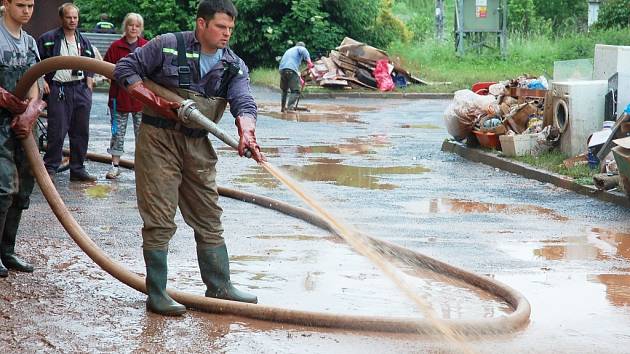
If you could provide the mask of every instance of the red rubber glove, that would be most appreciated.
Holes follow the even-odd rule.
[[[46,106],[46,102],[39,98],[29,99],[25,112],[15,116],[11,124],[11,128],[12,128],[16,136],[20,139],[24,139],[30,136],[34,124],[37,119],[41,114]]]
[[[180,106],[180,103],[169,101],[161,97],[156,95],[141,82],[133,84],[127,88],[128,91],[131,96],[150,108],[162,117],[173,120],[178,120],[177,110]]]
[[[247,148],[252,152],[252,157],[255,161],[260,162],[267,161],[265,157],[261,152],[259,147],[256,141],[255,133],[255,129],[256,119],[249,117],[240,116],[236,118],[236,124],[238,128],[239,140],[238,150],[239,156],[243,157],[245,154]]]
[[[313,68],[314,68],[314,64],[310,61],[308,61],[307,64],[307,69],[309,70]]]
[[[26,100],[21,100],[11,93],[5,90],[4,88],[0,87],[0,107],[5,108],[13,114],[19,114],[23,113],[26,109],[28,104]]]

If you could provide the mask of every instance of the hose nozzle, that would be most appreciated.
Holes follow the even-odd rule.
[[[183,123],[188,123],[193,122],[198,124],[205,128],[212,134],[225,143],[238,151],[238,141],[233,138],[218,127],[217,124],[212,121],[204,115],[197,107],[196,103],[192,99],[187,99],[181,102],[181,105],[177,112],[179,120]],[[244,157],[251,158],[253,153],[249,149],[245,149]]]

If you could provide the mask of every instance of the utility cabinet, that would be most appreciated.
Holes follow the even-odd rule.
[[[479,50],[483,47],[490,47],[488,43],[495,41],[503,56],[507,55],[507,0],[456,0],[455,13],[455,24],[456,48],[459,55],[463,55],[468,48],[475,48]]]

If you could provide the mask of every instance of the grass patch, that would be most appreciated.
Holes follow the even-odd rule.
[[[557,151],[553,151],[537,156],[529,156],[511,157],[511,159],[534,166],[535,167],[573,178],[576,183],[584,185],[593,185],[593,177],[597,172],[597,170],[590,169],[588,165],[580,165],[569,168],[564,166],[563,161],[568,157],[564,154]]]
[[[266,68],[256,68],[250,72],[250,79],[252,84],[262,86],[270,87],[279,88],[280,77],[278,69]]]

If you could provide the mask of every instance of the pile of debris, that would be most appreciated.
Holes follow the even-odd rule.
[[[447,128],[450,134],[458,140],[476,141],[483,147],[502,150],[506,156],[538,155],[553,148],[559,141],[559,130],[552,126],[548,114],[552,111],[545,106],[552,102],[547,98],[547,82],[542,78],[532,78],[523,76],[512,80],[496,83],[492,82],[480,83],[473,85],[472,90],[461,90],[456,92],[453,101],[446,111],[444,116]]]
[[[343,89],[364,88],[377,89],[378,85],[374,73],[378,62],[385,59],[388,63],[389,72],[396,87],[406,87],[409,83],[422,84],[428,83],[412,75],[395,60],[390,59],[385,51],[373,47],[346,37],[338,47],[330,53],[329,57],[323,57],[314,62],[315,67],[307,72],[306,78],[316,85]]]

